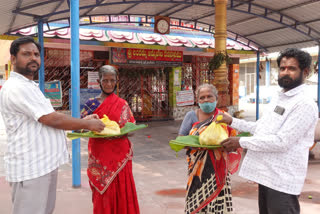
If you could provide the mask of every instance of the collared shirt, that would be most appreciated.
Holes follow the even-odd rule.
[[[67,162],[69,158],[64,131],[47,126],[37,121],[41,116],[51,114],[54,110],[48,98],[47,100],[34,81],[28,79],[19,73],[11,72],[10,77],[3,86],[0,92],[0,110],[6,127],[7,139],[7,151],[4,158],[6,171],[6,179],[10,182],[18,182],[39,177],[48,173],[56,169],[61,165]]]
[[[239,142],[242,148],[248,149],[247,153],[243,161],[239,174],[240,176],[278,191],[294,195],[298,195],[301,193],[306,175],[308,162],[308,156],[309,148],[313,145],[314,137],[314,132],[317,121],[318,110],[315,101],[306,94],[306,85],[301,85],[284,93],[280,91],[270,104],[268,109],[258,121],[254,122],[248,122],[234,118],[231,126],[236,129],[252,133],[253,137],[242,137]]]

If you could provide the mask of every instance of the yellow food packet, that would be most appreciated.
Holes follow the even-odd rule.
[[[228,134],[226,130],[222,127],[226,125],[227,124],[212,122],[199,136],[199,141],[201,145],[220,145],[220,143],[224,140],[228,138]]]
[[[100,135],[112,135],[119,134],[121,133],[120,128],[117,122],[113,121],[108,118],[108,116],[104,115],[104,117],[100,119],[105,125],[105,127],[103,131],[99,132],[94,132],[95,134]]]

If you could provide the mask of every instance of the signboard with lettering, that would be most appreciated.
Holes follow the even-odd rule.
[[[160,50],[150,49],[134,49],[130,48],[126,49],[122,48],[111,48],[111,63],[114,64],[130,64],[153,65],[160,65],[177,66],[181,66],[183,61],[183,52],[181,51]]]
[[[53,107],[61,107],[62,105],[62,93],[61,82],[57,80],[56,81],[46,82],[45,83],[45,97],[49,99],[50,99],[51,103]]]
[[[96,81],[99,79],[99,75],[98,72],[88,72],[88,88],[91,89],[89,88],[94,89],[100,89],[99,83]]]
[[[193,90],[186,90],[184,91],[177,91],[176,94],[176,104],[177,106],[181,106],[194,105],[194,95]]]

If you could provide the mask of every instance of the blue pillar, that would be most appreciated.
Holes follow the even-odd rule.
[[[269,87],[270,85],[270,61],[266,61],[266,80],[265,78],[266,83],[266,87]]]
[[[260,59],[260,54],[258,50],[257,54],[256,69],[256,120],[260,119],[259,118],[259,75]]]
[[[41,62],[40,69],[38,74],[39,78],[39,87],[43,94],[44,94],[45,90],[45,82],[44,65],[44,46],[43,29],[43,22],[40,18],[38,21],[38,41],[40,45],[41,49],[40,50],[40,56]]]
[[[318,113],[319,111],[318,117],[320,117],[320,44],[318,44],[318,92],[317,96],[318,108]]]
[[[71,85],[72,107],[72,117],[80,118],[80,59],[80,52],[79,29],[79,0],[70,0],[70,10],[71,38]],[[81,187],[81,168],[80,143],[80,139],[72,140],[72,183],[73,187]]]

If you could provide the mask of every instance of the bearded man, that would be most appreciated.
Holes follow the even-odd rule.
[[[11,59],[13,70],[0,92],[0,111],[2,115],[6,129],[7,139],[7,151],[4,158],[6,171],[6,179],[9,183],[12,189],[13,214],[23,214],[27,213],[38,214],[52,214],[55,206],[58,168],[69,161],[69,157],[66,142],[64,130],[88,129],[94,131],[102,131],[105,126],[99,119],[98,115],[91,115],[85,119],[79,119],[60,113],[54,111],[49,99],[46,99],[33,79],[40,66],[40,46],[30,37],[21,37],[12,42],[10,49]]]
[[[259,184],[259,210],[260,214],[278,214],[285,213],[296,214],[300,213],[300,207],[298,199],[302,190],[307,171],[309,149],[313,144],[314,136],[314,132],[318,117],[318,109],[316,104],[306,90],[307,86],[303,84],[310,71],[311,57],[308,53],[294,48],[290,48],[282,52],[277,59],[279,69],[278,84],[282,89],[272,100],[268,109],[258,121],[254,122],[247,122],[224,114],[221,121],[242,132],[249,132],[253,135],[250,137],[232,137],[225,140],[220,144],[229,152],[241,147],[248,150],[244,159],[240,170],[239,175],[243,177]]]

